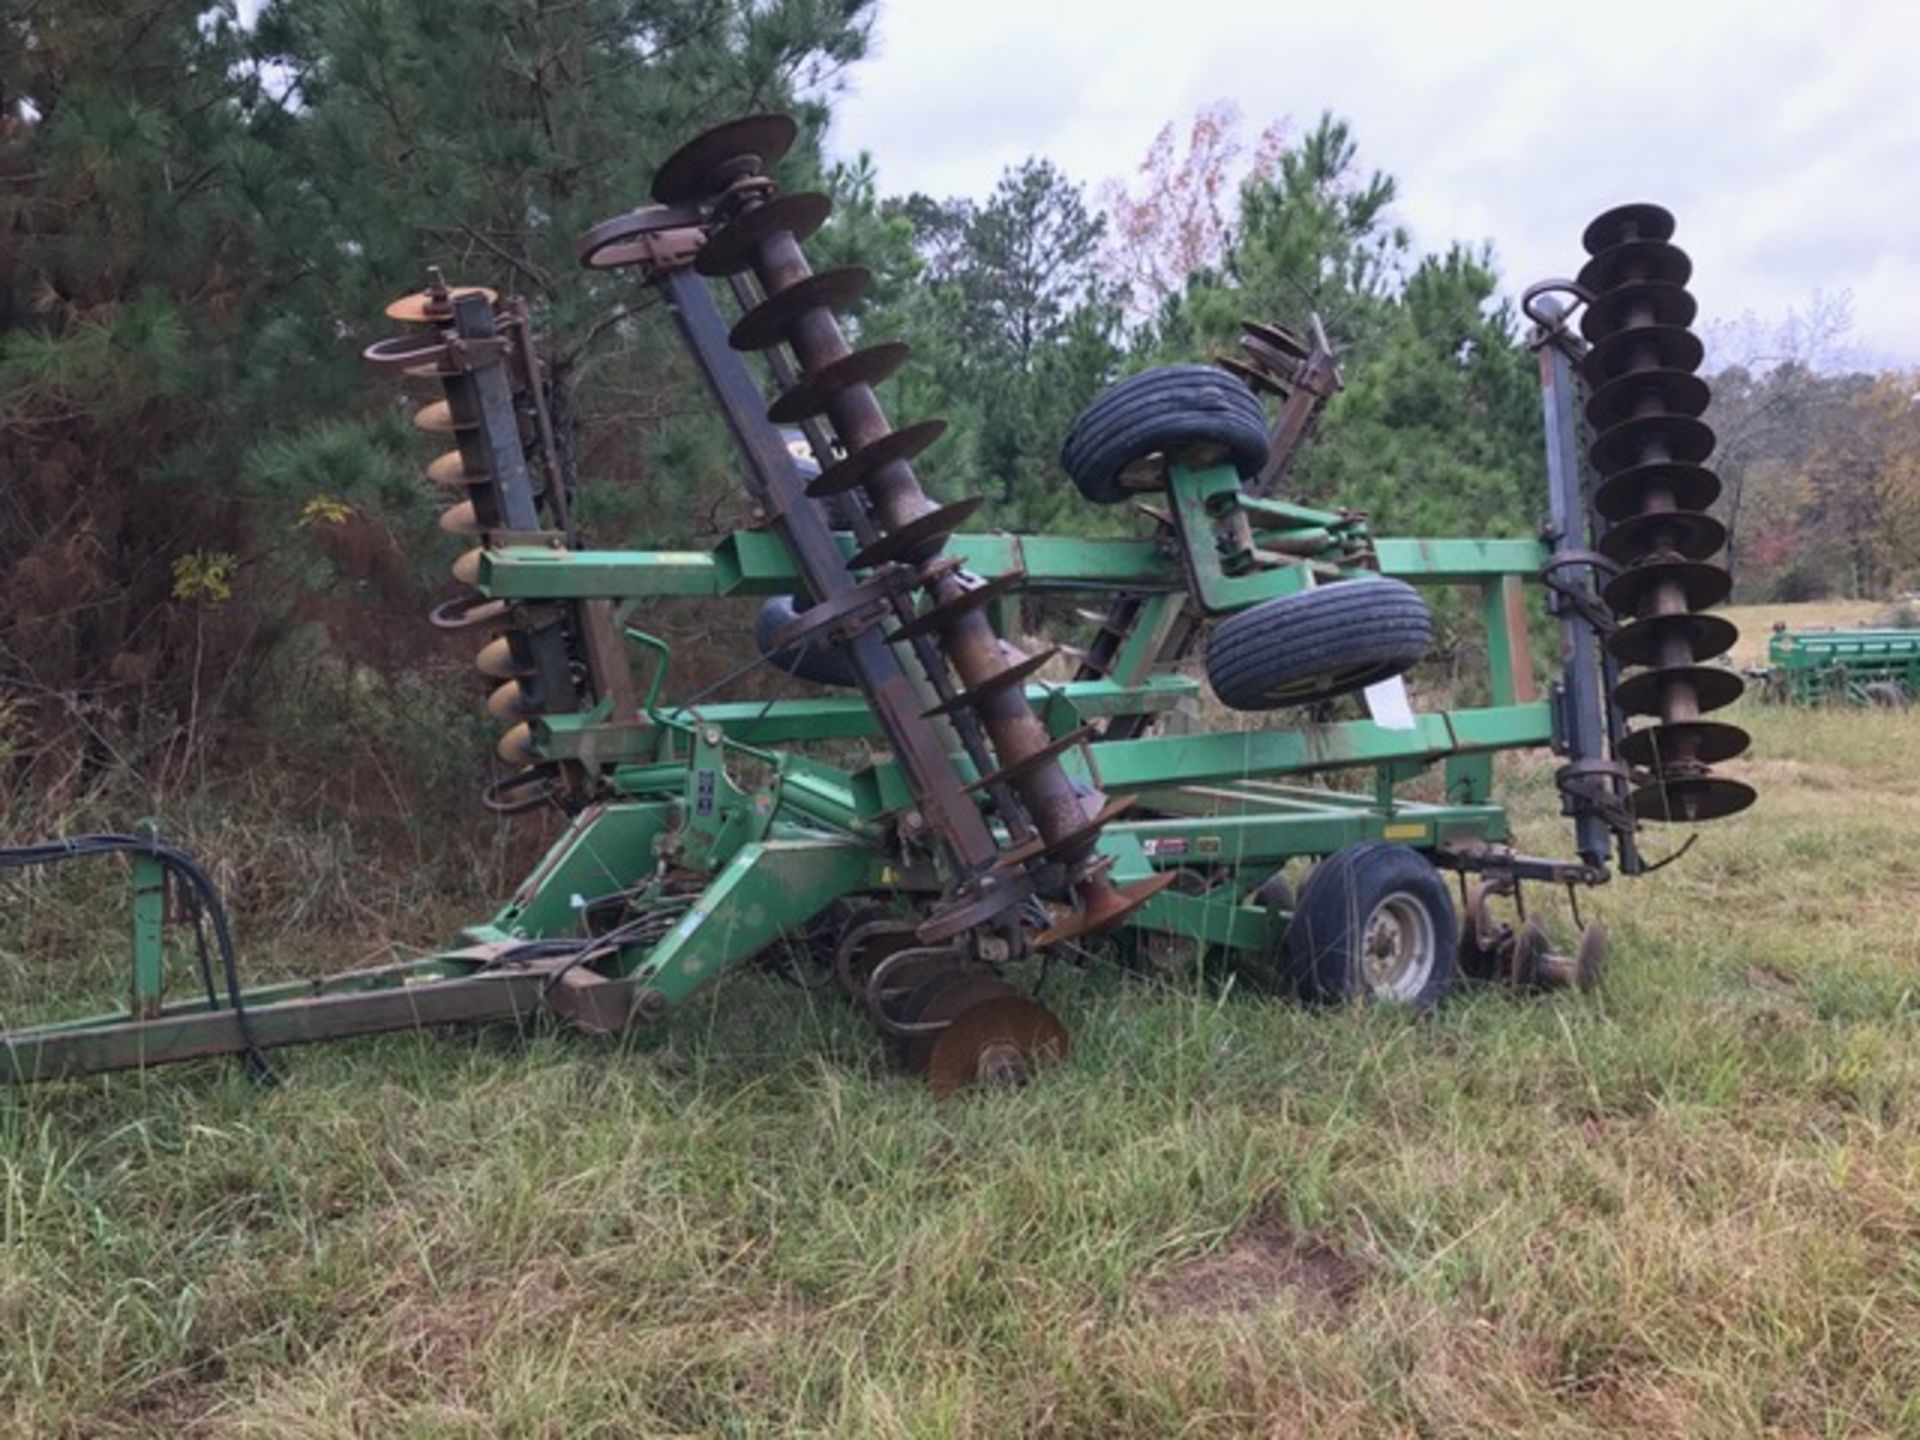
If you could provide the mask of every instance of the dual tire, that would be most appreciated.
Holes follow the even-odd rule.
[[[1377,578],[1349,581],[1269,599],[1213,625],[1204,661],[1210,685],[1222,703],[1238,711],[1261,711],[1316,703],[1403,673],[1424,656],[1433,644],[1431,614],[1413,588],[1398,580]],[[1259,472],[1268,458],[1269,440],[1261,402],[1247,386],[1224,370],[1202,365],[1172,365],[1142,372],[1111,385],[1086,408],[1070,430],[1060,455],[1063,467],[1083,496],[1096,504],[1113,504],[1164,485],[1169,459],[1232,463],[1243,479]]]

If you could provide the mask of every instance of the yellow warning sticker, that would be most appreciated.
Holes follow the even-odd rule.
[[[1382,833],[1384,840],[1416,840],[1428,838],[1428,827],[1422,823],[1413,823],[1409,824],[1390,824],[1384,827]]]

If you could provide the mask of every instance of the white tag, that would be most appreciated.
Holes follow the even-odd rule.
[[[1417,724],[1404,679],[1396,676],[1365,687],[1363,694],[1369,712],[1374,722],[1386,729],[1403,731],[1415,729]]]

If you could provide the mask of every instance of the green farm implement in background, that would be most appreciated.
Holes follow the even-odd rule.
[[[1811,705],[1839,703],[1904,707],[1920,695],[1920,629],[1792,630],[1777,624],[1769,640],[1768,665],[1755,673],[1762,697],[1772,702]]]
[[[368,349],[370,363],[439,393],[414,419],[451,446],[426,471],[447,500],[442,527],[468,544],[434,625],[474,633],[508,769],[484,799],[501,814],[558,806],[571,820],[552,850],[491,917],[430,958],[244,990],[218,896],[196,865],[152,836],[93,836],[0,853],[15,865],[111,851],[134,856],[136,942],[127,1010],[0,1036],[0,1074],[26,1081],[130,1068],[394,1029],[552,1014],[591,1033],[662,1021],[705,984],[750,960],[840,987],[935,1090],[1021,1079],[1068,1048],[1061,1022],[1020,982],[1028,956],[1241,966],[1310,1000],[1436,1004],[1459,977],[1537,990],[1593,983],[1606,943],[1595,925],[1561,955],[1520,901],[1526,882],[1583,887],[1644,871],[1643,826],[1711,820],[1751,804],[1752,790],[1712,768],[1746,748],[1744,733],[1707,717],[1741,690],[1720,656],[1734,631],[1708,609],[1726,596],[1705,406],[1686,260],[1657,206],[1625,206],[1593,222],[1581,275],[1529,291],[1548,435],[1541,538],[1390,538],[1357,513],[1292,504],[1276,493],[1341,378],[1323,334],[1248,324],[1239,357],[1133,375],[1097,398],[1066,436],[1061,465],[1088,503],[1134,507],[1139,534],[1101,540],[969,530],[976,501],[929,498],[911,466],[944,423],[890,424],[875,391],[907,358],[885,341],[855,348],[835,318],[868,284],[858,267],[813,271],[802,247],[829,212],[824,196],[780,191],[770,173],[795,137],[788,118],[763,114],[697,136],[661,167],[650,203],[583,236],[580,258],[606,290],[650,286],[674,318],[743,457],[752,523],[704,551],[593,549],[572,525],[528,313],[521,303],[439,281],[388,309],[409,332]],[[817,698],[674,699],[672,655],[647,622],[663,597],[758,600],[762,660],[822,685]],[[1465,589],[1485,641],[1484,703],[1419,712],[1401,677],[1431,649],[1430,588]],[[1550,750],[1574,842],[1565,858],[1517,853],[1494,785],[1496,753]],[[170,995],[162,932],[169,889],[203,925],[200,995]],[[1083,643],[1025,652],[1010,617],[1039,598],[1083,607]],[[1539,588],[1564,640],[1556,681],[1539,693],[1527,628],[1529,586]],[[1242,722],[1201,729],[1191,719],[1207,692]],[[1281,869],[1302,857],[1316,861],[1296,891]]]

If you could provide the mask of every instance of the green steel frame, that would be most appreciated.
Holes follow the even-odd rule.
[[[939,894],[932,852],[900,841],[914,832],[907,783],[890,760],[835,761],[879,732],[863,697],[666,706],[667,646],[635,627],[650,600],[786,594],[798,579],[784,548],[772,534],[744,530],[709,551],[601,551],[507,547],[485,553],[480,587],[497,598],[606,601],[633,644],[646,695],[632,712],[545,716],[534,728],[542,757],[588,762],[610,778],[607,798],[583,811],[497,913],[440,955],[248,992],[245,1019],[203,998],[166,1001],[159,866],[136,860],[133,983],[128,1010],[0,1036],[0,1079],[45,1079],[402,1028],[553,1013],[593,1031],[663,1014],[721,973],[802,932],[845,896]],[[1229,878],[1200,896],[1163,891],[1128,924],[1255,953],[1276,945],[1287,918],[1250,902],[1252,888],[1284,862],[1379,837],[1440,855],[1506,841],[1507,815],[1492,798],[1493,754],[1554,743],[1552,707],[1535,696],[1524,593],[1549,557],[1542,542],[1513,539],[1373,539],[1360,518],[1246,496],[1233,469],[1172,467],[1169,518],[1181,541],[956,534],[947,548],[983,577],[1020,573],[1026,594],[1135,593],[1147,602],[1105,680],[1029,686],[1029,699],[1058,736],[1101,717],[1170,711],[1197,693],[1197,683],[1156,664],[1162,638],[1187,606],[1215,615],[1325,581],[1361,582],[1372,571],[1424,585],[1473,586],[1485,626],[1490,704],[1415,717],[1410,729],[1357,720],[1310,724],[1284,714],[1249,732],[1157,735],[1093,743],[1066,764],[1110,794],[1138,796],[1138,815],[1107,824],[1100,843],[1120,878],[1181,866]],[[658,912],[672,923],[644,940],[555,955],[540,943],[578,938],[596,906],[617,901],[634,913]],[[1402,799],[1400,787],[1439,766],[1444,801]],[[1354,792],[1307,783],[1338,771],[1371,772],[1371,785]],[[1242,542],[1223,551],[1213,538],[1223,532]]]

